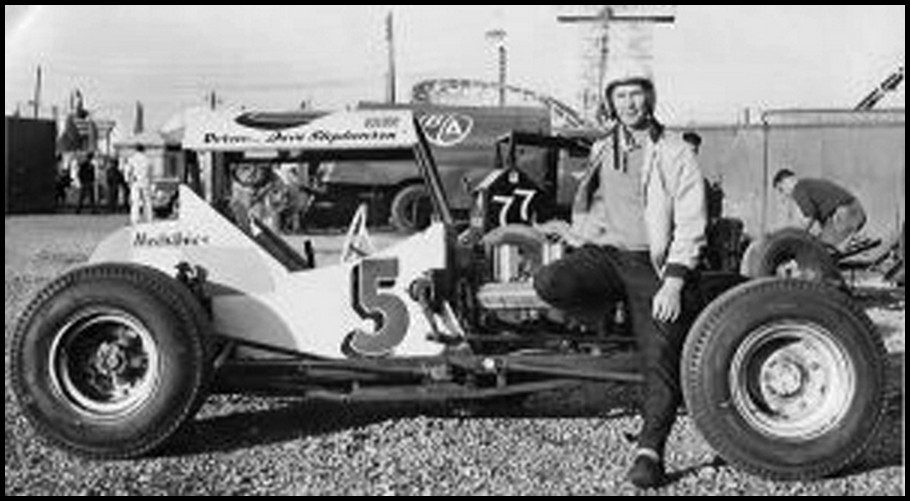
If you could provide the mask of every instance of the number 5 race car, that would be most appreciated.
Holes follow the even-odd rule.
[[[532,224],[541,216],[535,200],[547,200],[546,187],[507,165],[476,190],[477,202],[469,222],[455,222],[426,138],[409,110],[369,110],[332,114],[288,129],[262,132],[257,137],[215,131],[188,138],[186,146],[206,152],[244,140],[284,151],[303,162],[345,159],[412,159],[418,165],[436,214],[430,227],[377,252],[372,249],[362,210],[353,217],[338,262],[315,266],[311,247],[301,254],[254,217],[232,221],[181,184],[176,218],[120,228],[100,243],[86,266],[71,270],[44,287],[28,305],[15,328],[11,360],[12,385],[22,409],[41,436],[60,447],[93,458],[122,458],[142,455],[161,445],[192,417],[209,392],[249,392],[334,398],[395,399],[428,395],[443,399],[492,399],[556,389],[583,380],[641,382],[622,303],[605,305],[600,329],[570,319],[535,296],[531,278],[535,269],[569,251],[544,235]],[[703,307],[686,340],[680,365],[686,409],[709,444],[733,465],[775,479],[812,479],[844,469],[867,448],[883,418],[884,346],[867,315],[843,292],[823,283],[787,278],[745,279],[734,272],[704,270],[699,283]],[[544,146],[561,148],[555,139]]]

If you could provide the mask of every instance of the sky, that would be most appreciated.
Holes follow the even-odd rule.
[[[43,69],[42,114],[50,115],[50,104],[64,105],[72,88],[80,88],[93,115],[118,120],[116,135],[131,128],[136,100],[143,102],[147,127],[156,128],[181,109],[204,104],[208,92],[215,89],[224,104],[259,109],[293,109],[306,99],[316,108],[337,109],[359,101],[384,99],[387,56],[383,23],[387,11],[395,15],[395,44],[399,99],[409,97],[411,85],[426,78],[461,77],[494,81],[497,74],[495,50],[483,34],[493,27],[507,31],[508,82],[572,102],[571,90],[578,80],[579,29],[555,21],[567,9],[554,6],[229,6],[5,6],[5,112],[10,115],[18,106],[28,116],[38,65]],[[823,6],[677,6],[675,24],[655,28],[654,65],[660,113],[665,121],[678,124],[735,122],[745,109],[851,107],[905,60],[905,6]],[[884,101],[882,106],[904,107],[904,87]]]

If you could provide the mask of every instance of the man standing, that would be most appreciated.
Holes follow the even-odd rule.
[[[773,178],[773,187],[783,195],[791,197],[804,215],[809,221],[805,230],[813,234],[813,227],[817,224],[820,229],[817,234],[820,240],[840,250],[850,237],[862,229],[866,222],[866,215],[858,199],[846,190],[834,183],[825,179],[799,178],[790,169],[780,169]]]
[[[136,144],[136,151],[127,160],[125,167],[125,176],[130,186],[130,216],[131,224],[151,221],[152,217],[151,184],[151,162],[144,152],[145,148],[140,144]]]
[[[80,185],[80,190],[76,212],[80,214],[84,202],[87,198],[91,209],[94,213],[95,207],[95,167],[93,163],[93,152],[87,152],[79,159],[77,175]]]
[[[116,158],[110,157],[106,157],[106,179],[108,191],[108,208],[111,213],[116,213],[121,206],[120,201],[120,194],[124,191],[124,205],[129,190],[123,175],[117,163]]]
[[[634,462],[628,477],[638,487],[656,487],[666,482],[663,461],[664,448],[682,398],[679,377],[679,360],[685,335],[697,309],[696,296],[690,292],[694,271],[705,236],[706,216],[703,180],[691,148],[678,135],[667,132],[654,116],[656,95],[649,73],[628,72],[608,82],[603,96],[609,117],[616,122],[605,137],[592,145],[588,166],[574,198],[572,224],[544,223],[541,230],[559,234],[573,249],[562,259],[541,268],[535,276],[535,288],[541,299],[578,317],[594,311],[603,315],[606,303],[624,300],[642,357],[645,392],[642,411],[644,421]]]

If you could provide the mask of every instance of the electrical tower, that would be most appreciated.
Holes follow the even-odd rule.
[[[492,43],[496,49],[498,58],[498,73],[499,99],[498,103],[500,107],[505,106],[506,94],[507,62],[507,51],[505,43],[506,37],[506,31],[500,28],[497,28],[486,31],[485,35],[486,39]]]
[[[675,22],[675,5],[578,5],[565,7],[568,11],[556,17],[559,22],[572,24],[581,28],[579,63],[580,67],[579,84],[575,97],[584,118],[593,122],[596,118],[604,82],[612,65],[625,61],[633,61],[645,68],[653,69],[653,27],[659,23],[667,24]]]

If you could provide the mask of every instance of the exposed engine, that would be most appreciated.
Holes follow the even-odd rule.
[[[514,326],[521,326],[535,323],[542,320],[552,322],[563,323],[564,314],[546,303],[536,293],[533,283],[534,274],[541,267],[562,257],[564,248],[562,243],[549,241],[546,237],[532,227],[523,225],[506,225],[490,232],[483,237],[482,241],[488,264],[487,279],[477,288],[476,295],[477,304],[483,311],[483,316],[488,322],[492,319]]]

